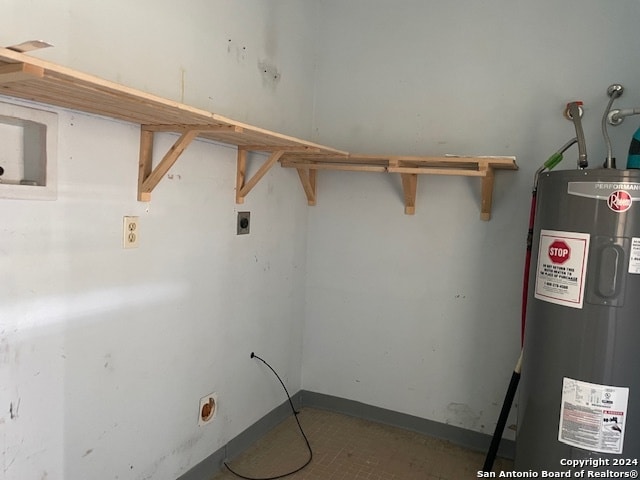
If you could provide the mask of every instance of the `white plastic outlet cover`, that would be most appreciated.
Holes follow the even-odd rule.
[[[124,216],[123,219],[123,248],[127,249],[132,248],[137,248],[139,240],[139,216]]]
[[[211,422],[215,417],[217,413],[218,407],[218,397],[216,393],[211,393],[201,398],[199,403],[198,418],[198,425],[202,426],[207,424]]]

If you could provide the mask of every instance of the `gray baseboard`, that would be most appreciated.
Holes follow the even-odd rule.
[[[300,392],[302,396],[302,405],[306,407],[317,408],[377,422],[449,441],[454,444],[476,451],[486,453],[491,442],[491,435],[473,431],[450,425],[370,405],[355,401],[320,393],[305,391]],[[502,439],[497,455],[512,460],[515,456],[515,441]]]
[[[293,395],[292,399],[296,408],[308,407],[322,409],[397,427],[449,441],[454,444],[480,452],[487,452],[491,439],[490,435],[477,432],[370,405],[355,401],[320,393],[302,390]],[[291,408],[287,400],[242,432],[223,447],[219,449],[176,480],[210,480],[213,476],[224,468],[223,461],[232,460],[285,419],[291,415]],[[515,455],[515,442],[511,440],[502,440],[498,453],[501,457],[513,459]]]

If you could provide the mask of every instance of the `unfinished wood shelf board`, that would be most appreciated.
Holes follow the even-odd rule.
[[[517,169],[514,157],[435,157],[356,155],[232,120],[220,115],[146,93],[4,48],[0,48],[0,95],[27,100],[130,122],[141,125],[139,163],[138,196],[139,201],[150,201],[152,192],[187,147],[198,137],[238,146],[236,189],[236,203],[242,203],[247,195],[277,162],[284,167],[296,169],[309,205],[317,204],[316,179],[318,170],[336,170],[399,173],[403,185],[405,213],[414,214],[418,174],[480,176],[482,184],[482,199],[481,216],[485,221],[490,218],[495,169]],[[156,166],[152,166],[154,135],[158,132],[174,132],[180,136]],[[262,152],[268,155],[267,159],[251,178],[246,178],[248,152]]]

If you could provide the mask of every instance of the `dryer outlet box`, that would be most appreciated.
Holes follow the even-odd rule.
[[[238,212],[237,219],[237,235],[244,235],[250,233],[250,212]]]

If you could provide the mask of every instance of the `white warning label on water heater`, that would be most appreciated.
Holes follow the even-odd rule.
[[[566,444],[595,452],[611,454],[622,454],[624,441],[629,391],[628,387],[617,387],[588,383],[564,377],[563,384],[558,440]]]
[[[629,263],[628,273],[633,274],[640,274],[640,238],[634,237],[633,236],[632,240],[630,256]]]
[[[587,262],[588,258],[590,235],[585,233],[555,231],[551,230],[541,230],[536,274],[535,293],[535,298],[552,303],[575,308],[582,308],[583,304]]]

